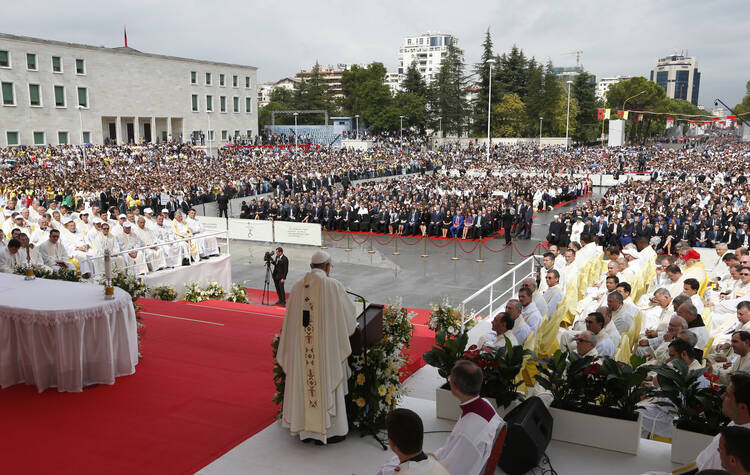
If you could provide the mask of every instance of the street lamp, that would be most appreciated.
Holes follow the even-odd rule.
[[[491,140],[490,129],[491,102],[492,82],[492,67],[495,62],[496,61],[490,57],[486,62],[489,66],[489,71],[488,82],[489,86],[488,99],[488,107],[487,130],[488,143],[487,152],[487,161],[489,161],[490,157]]]
[[[211,155],[211,141],[212,137],[211,130],[210,115],[210,111],[207,111],[207,129],[206,136],[207,152],[210,157]]]
[[[567,82],[568,88],[567,101],[567,105],[566,128],[566,135],[565,148],[567,151],[568,145],[569,126],[570,104],[570,96],[571,86],[573,82],[569,80]]]
[[[356,116],[355,114],[356,124],[356,128],[355,137],[358,141],[358,124],[359,114],[357,114]]]
[[[295,127],[295,152],[297,152],[298,148],[298,125],[297,120],[298,116],[298,112],[294,112],[293,115],[294,115]]]
[[[540,122],[539,131],[539,143],[541,146],[542,136],[542,128],[543,118],[541,115],[539,118]]]
[[[439,133],[441,139],[443,137],[442,132],[442,117],[439,117]]]
[[[83,162],[84,172],[88,171],[87,170],[87,159],[85,142],[84,137],[84,133],[82,119],[82,112],[83,106],[79,104],[77,107],[79,112],[79,119],[81,135],[81,143],[83,151]]]
[[[625,106],[626,104],[629,100],[639,96],[640,95],[645,93],[646,91],[644,90],[634,95],[629,97],[623,102],[623,108],[622,106],[623,113],[625,110]]]
[[[400,115],[400,146],[402,150],[403,148],[403,120],[404,116],[402,115]]]

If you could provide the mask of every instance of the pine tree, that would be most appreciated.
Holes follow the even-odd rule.
[[[431,114],[430,127],[437,130],[438,118],[442,118],[442,128],[447,133],[460,135],[464,132],[467,107],[465,96],[465,85],[463,51],[456,46],[454,41],[448,46],[447,55],[443,60],[437,76],[429,88],[429,110]]]
[[[581,72],[576,77],[572,86],[571,97],[575,99],[578,105],[579,110],[575,119],[578,125],[574,134],[571,135],[575,141],[585,143],[596,139],[599,135],[599,124],[597,118],[597,105],[595,93],[595,84],[592,80],[592,76],[585,72]]]
[[[427,94],[427,86],[425,81],[417,67],[416,59],[408,66],[404,80],[402,83],[402,92],[414,94],[423,98],[425,98]]]
[[[566,95],[561,82],[554,73],[552,63],[548,62],[544,69],[544,90],[542,111],[540,115],[544,117],[544,121],[547,125],[543,128],[552,135],[556,135],[560,131],[553,125],[559,122],[559,117],[556,116],[558,103],[562,95]]]
[[[495,61],[492,70],[492,104],[497,104],[502,96],[499,84],[496,80],[499,63],[498,59],[493,51],[493,45],[489,29],[489,27],[486,32],[485,39],[482,45],[483,51],[480,62],[474,66],[474,72],[479,78],[476,85],[478,89],[474,103],[469,105],[473,108],[472,130],[474,135],[481,136],[486,135],[487,119],[487,113],[489,89],[489,82],[490,66],[488,62],[491,59]]]

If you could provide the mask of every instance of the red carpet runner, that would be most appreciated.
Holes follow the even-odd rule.
[[[39,395],[33,387],[18,385],[0,391],[2,473],[149,473],[193,473],[273,422],[277,408],[270,402],[274,391],[271,375],[271,338],[281,329],[284,308],[208,301],[199,304],[173,303],[142,299],[142,314],[147,327],[143,345],[144,357],[139,364],[135,375],[118,379],[115,385],[90,387],[79,393],[59,393],[51,389]],[[423,325],[416,325],[407,370],[409,375],[424,365],[420,355],[431,347],[435,335]],[[424,310],[414,322],[427,323]]]

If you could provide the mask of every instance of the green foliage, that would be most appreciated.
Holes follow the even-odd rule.
[[[503,137],[521,137],[525,129],[526,116],[525,107],[519,96],[514,93],[510,93],[504,95],[499,103],[493,107],[492,128],[495,133]]]
[[[418,69],[416,59],[407,68],[404,80],[401,86],[403,92],[406,93],[413,94],[422,98],[426,98],[427,92],[427,86],[425,81]]]
[[[616,408],[625,414],[636,413],[637,405],[641,400],[652,392],[652,388],[643,385],[646,378],[651,368],[644,364],[647,359],[633,354],[630,359],[630,365],[624,364],[610,358],[601,359],[601,365],[600,376],[603,377],[602,386],[602,405]]]
[[[382,83],[387,72],[382,63],[374,62],[365,68],[355,65],[343,73],[341,81],[344,98],[342,102],[342,106],[345,114],[351,116],[359,114],[361,123],[365,127],[370,127],[376,132],[387,130],[397,130],[400,125],[398,116],[401,115],[395,106],[388,86]]]
[[[435,344],[432,349],[422,355],[426,364],[438,368],[439,375],[447,379],[455,363],[463,356],[468,340],[468,331],[459,332],[456,336],[448,336],[447,330],[437,330]]]
[[[442,60],[440,69],[437,75],[430,85],[428,96],[428,108],[431,114],[430,127],[434,129],[438,128],[438,119],[442,119],[442,128],[445,133],[461,135],[465,131],[468,108],[465,97],[465,89],[466,83],[464,75],[464,60],[463,51],[452,42],[448,47],[446,57]]]
[[[734,110],[738,114],[742,114],[750,112],[750,80],[746,84],[746,93],[742,100],[742,102],[736,105]],[[744,123],[749,119],[745,118],[740,118]]]
[[[177,297],[176,291],[172,287],[163,285],[152,288],[150,292],[151,297],[157,299],[165,301],[174,301]]]
[[[423,134],[425,127],[427,118],[426,105],[426,98],[415,93],[411,92],[400,92],[395,96],[392,107],[396,110],[396,118],[402,114],[404,117],[404,128],[412,128]]]
[[[597,118],[597,100],[595,94],[595,83],[592,76],[586,72],[582,72],[576,76],[572,88],[571,95],[575,100],[578,107],[578,111],[575,117],[576,126],[570,135],[575,141],[582,143],[590,142],[596,139],[600,136],[600,123]]]
[[[491,59],[495,60],[492,71],[492,103],[496,104],[499,100],[502,94],[500,85],[496,80],[498,69],[500,63],[493,51],[493,44],[490,33],[488,28],[485,35],[485,39],[482,45],[483,50],[480,62],[474,66],[474,72],[479,78],[476,85],[478,89],[475,102],[471,105],[473,108],[472,133],[476,136],[486,136],[487,116],[490,76],[490,66],[488,62]]]
[[[245,287],[239,284],[233,284],[230,289],[226,297],[227,301],[238,303],[248,303],[246,291]]]
[[[689,370],[687,365],[682,359],[675,359],[671,365],[664,365],[654,369],[658,375],[659,389],[653,396],[667,399],[661,405],[668,407],[672,413],[676,414],[675,427],[682,429],[712,435],[717,434],[722,426],[729,420],[722,412],[722,394],[726,391],[724,387],[712,384],[719,378],[704,368]],[[702,387],[701,380],[702,375],[712,383],[706,387]]]
[[[277,359],[277,355],[280,338],[280,334],[275,334],[271,343],[273,362],[273,367],[272,371],[273,375],[273,380],[276,390],[272,400],[274,404],[279,406],[279,411],[276,417],[278,420],[281,416],[283,407],[283,401],[285,386],[285,373],[278,363]]]
[[[81,281],[80,277],[75,268],[48,270],[40,268],[32,267],[35,278],[42,278],[54,280],[60,280],[72,282],[79,282]],[[25,275],[27,267],[25,266],[19,266],[14,269],[15,274]]]
[[[483,371],[483,383],[480,395],[486,397],[495,398],[499,407],[508,407],[514,400],[521,400],[525,397],[518,391],[518,387],[523,384],[523,380],[517,377],[523,367],[524,357],[534,355],[531,350],[524,350],[522,346],[512,346],[509,338],[505,337],[505,346],[494,349],[485,346],[480,349],[473,345],[464,353],[463,358],[475,362]]]

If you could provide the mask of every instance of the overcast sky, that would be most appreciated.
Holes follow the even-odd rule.
[[[37,0],[4,2],[0,26],[1,32],[95,45],[122,46],[122,25],[127,25],[129,46],[147,52],[245,64],[258,67],[259,80],[267,83],[309,68],[317,61],[322,64],[383,62],[388,70],[396,70],[398,49],[406,35],[443,31],[457,36],[468,66],[479,59],[484,32],[489,26],[497,53],[507,51],[514,43],[539,61],[551,60],[555,66],[575,66],[575,56],[563,53],[583,50],[582,65],[599,78],[620,75],[648,77],[656,59],[683,50],[696,57],[701,75],[699,103],[710,109],[716,96],[732,107],[744,96],[746,83],[750,78],[750,0],[629,0],[550,1],[534,0],[459,1],[453,0],[412,1],[376,0],[367,2],[347,0],[215,1],[210,0],[150,1]]]

